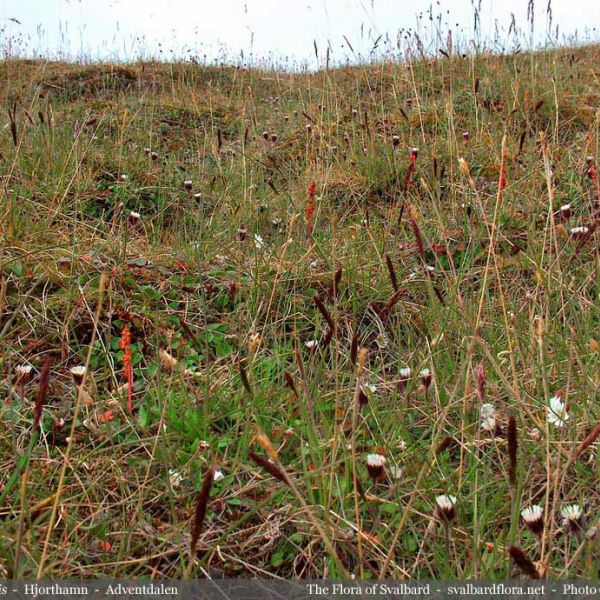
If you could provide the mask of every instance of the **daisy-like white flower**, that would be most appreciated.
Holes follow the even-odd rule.
[[[547,410],[547,414],[548,422],[553,425],[560,428],[564,427],[569,419],[570,418],[565,405],[558,394],[549,399]]]
[[[573,237],[581,237],[585,235],[589,232],[589,228],[586,226],[579,226],[571,228],[570,232]]]
[[[521,515],[527,527],[536,535],[540,535],[544,528],[543,513],[544,512],[542,507],[538,505],[533,505],[526,508],[521,511]]]
[[[385,478],[385,469],[386,459],[383,455],[379,454],[368,454],[366,460],[367,464],[367,468],[370,476],[374,481],[377,481]]]
[[[410,367],[405,367],[400,369],[399,390],[403,391],[407,384],[409,378],[411,377],[412,371]]]
[[[581,507],[577,504],[572,504],[566,506],[561,509],[561,515],[563,519],[563,526],[568,527],[574,534],[580,530],[582,524],[583,512]]]
[[[84,377],[87,371],[86,367],[83,365],[79,365],[71,368],[70,371],[72,377],[76,385],[81,385]]]
[[[258,234],[254,234],[254,239],[255,245],[257,249],[262,249],[264,246],[264,241],[262,237]]]
[[[134,211],[130,211],[128,218],[128,221],[131,226],[134,226],[140,223],[141,219],[141,214],[138,212]]]
[[[225,476],[222,471],[218,470],[215,470],[213,477],[213,481],[216,482],[220,481],[220,480],[224,479]]]
[[[23,364],[15,366],[15,373],[18,384],[22,384],[26,383],[29,379],[31,375],[33,368],[32,364]]]
[[[436,513],[439,519],[446,523],[449,523],[455,519],[455,506],[457,502],[456,496],[443,494],[436,496],[435,500],[436,504]]]
[[[307,349],[311,350],[315,349],[318,345],[318,340],[309,340],[305,342],[305,345]]]

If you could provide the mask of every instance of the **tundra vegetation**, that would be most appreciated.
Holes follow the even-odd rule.
[[[511,575],[598,578],[600,319],[599,191],[600,47],[592,45],[531,52],[408,53],[403,62],[384,60],[305,72],[174,62],[83,64],[7,58],[0,64],[1,93],[0,340],[0,574],[4,577],[217,577],[504,578]]]

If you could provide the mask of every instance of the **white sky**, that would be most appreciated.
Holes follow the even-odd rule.
[[[368,54],[377,36],[386,34],[395,41],[398,30],[417,26],[417,13],[428,11],[432,0],[0,0],[0,46],[6,47],[11,37],[12,49],[20,48],[29,54],[37,53],[74,58],[113,59],[159,56],[159,42],[162,42],[163,56],[183,55],[189,48],[193,54],[215,58],[224,47],[230,59],[238,60],[243,49],[247,61],[251,50],[255,58],[268,58],[269,53],[314,65],[315,57],[313,44],[315,40],[323,57],[328,40],[332,48],[332,60],[342,60],[350,55],[343,36],[349,39],[355,51]],[[553,25],[559,24],[561,34],[571,34],[578,30],[580,39],[598,39],[597,32],[592,30],[600,21],[600,3],[596,0],[552,0]],[[485,37],[493,37],[495,20],[506,32],[513,12],[521,29],[527,29],[527,0],[482,0],[482,29]],[[471,2],[480,0],[433,0],[434,14],[443,13],[443,22],[463,29],[462,39],[472,39],[473,13]],[[546,29],[546,9],[548,0],[535,0],[537,41],[543,41]],[[431,22],[425,16],[421,28],[428,30]],[[7,20],[15,17],[21,24]]]

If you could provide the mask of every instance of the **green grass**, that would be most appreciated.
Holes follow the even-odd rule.
[[[526,54],[424,60],[333,69],[311,74],[153,63],[118,67],[7,60],[0,64],[4,126],[0,131],[2,198],[0,267],[1,429],[0,575],[14,577],[331,577],[502,578],[518,572],[507,554],[511,544],[520,547],[550,577],[599,577],[598,538],[592,539],[600,506],[598,441],[574,463],[570,458],[599,420],[599,182],[588,174],[587,157],[599,151],[598,46]],[[225,475],[213,485],[194,560],[189,553],[192,518],[205,473],[212,465]],[[288,486],[248,458],[250,450],[264,455],[257,433],[269,437],[292,484]],[[495,435],[481,429],[476,368],[485,368],[485,402],[494,403],[499,428]],[[32,431],[39,373],[45,360],[52,361],[38,441]],[[515,416],[518,433],[517,481],[512,504],[506,434],[509,415]],[[119,341],[126,326],[132,334],[133,416],[127,410],[127,383]],[[448,542],[435,511],[435,498],[442,493],[458,497]],[[545,531],[538,543],[518,514],[531,503],[544,506]],[[548,399],[561,390],[571,418],[561,429],[547,421]],[[576,502],[585,512],[579,536],[562,526],[561,509]],[[388,481],[372,482],[367,473],[366,455],[383,452]],[[85,389],[79,395],[68,370],[89,363]],[[307,227],[308,186],[317,182],[312,236]],[[322,344],[329,326],[313,298],[320,297],[336,327],[330,344]],[[35,375],[23,385],[16,380],[15,366],[32,363]],[[410,147],[419,147],[412,185],[407,185]],[[564,203],[572,204],[569,223],[553,216]],[[418,373],[428,367],[432,384],[425,392]],[[14,138],[6,115],[16,103]],[[403,388],[399,369],[409,366],[413,372]],[[590,228],[582,239],[569,233],[577,225]],[[498,191],[501,170],[506,169],[506,188]],[[361,386],[369,401],[355,404]],[[353,346],[365,362],[357,367]]]

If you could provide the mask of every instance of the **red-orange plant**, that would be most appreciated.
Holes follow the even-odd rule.
[[[124,326],[121,333],[121,338],[118,346],[123,352],[122,360],[124,373],[127,379],[128,391],[128,399],[127,401],[129,414],[133,414],[132,394],[133,390],[133,369],[131,343],[131,334],[128,327]]]

